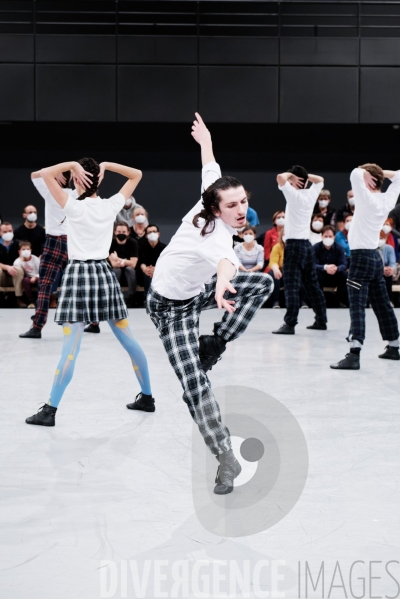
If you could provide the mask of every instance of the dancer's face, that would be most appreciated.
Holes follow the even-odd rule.
[[[219,210],[214,213],[222,219],[224,223],[229,225],[235,228],[239,228],[245,224],[248,205],[247,195],[244,188],[242,186],[235,188],[230,188],[219,192],[220,199]]]

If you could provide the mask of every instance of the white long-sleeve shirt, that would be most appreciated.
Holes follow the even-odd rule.
[[[389,213],[394,207],[400,192],[400,171],[396,172],[395,176],[391,179],[391,183],[388,189],[385,193],[377,192],[371,192],[366,186],[363,175],[363,169],[357,168],[352,171],[350,178],[351,184],[356,201],[356,206],[348,234],[348,239],[350,250],[365,249],[375,249],[378,247],[379,235],[383,225]]]
[[[204,208],[202,198],[184,217],[180,227],[158,259],[152,281],[152,286],[157,293],[169,299],[182,300],[189,299],[204,291],[205,285],[216,273],[220,260],[227,259],[238,269],[240,262],[233,249],[233,243],[232,236],[236,233],[235,229],[224,223],[218,216],[215,220],[215,229],[211,232],[202,237],[201,230],[205,223],[204,219],[198,219],[198,228],[193,223],[193,218]],[[215,162],[210,162],[202,168],[202,192],[221,176],[220,166]]]
[[[310,222],[315,204],[323,187],[323,183],[313,183],[309,189],[297,189],[291,185],[287,180],[284,186],[277,186],[283,193],[287,202],[285,213],[285,232],[286,240],[291,239],[302,239],[309,240],[310,236]]]

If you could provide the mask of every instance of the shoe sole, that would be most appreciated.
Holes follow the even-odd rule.
[[[150,413],[155,412],[155,406],[152,406],[148,408],[144,407],[131,406],[128,404],[125,406],[129,409],[133,410],[142,411]]]
[[[274,331],[271,333],[275,334],[286,335],[293,335],[296,333],[294,332],[290,332],[292,333],[284,332]]]
[[[330,365],[330,368],[336,370],[360,370],[360,366],[356,367],[347,368],[332,366],[334,365]]]
[[[42,426],[51,427],[55,426],[55,423],[51,424],[40,423],[36,422],[28,422],[28,420],[25,420],[26,423],[31,425],[35,425]]]
[[[377,356],[381,359],[386,359],[395,361],[399,361],[400,360],[400,356],[396,357],[390,357],[382,355]]]

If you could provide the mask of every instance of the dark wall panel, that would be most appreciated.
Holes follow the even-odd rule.
[[[361,65],[379,66],[377,65],[388,66],[395,66],[400,65],[400,38],[386,39],[371,38],[369,39],[361,39]]]
[[[118,121],[138,121],[179,122],[191,120],[197,107],[197,67],[159,66],[120,66],[119,70],[118,83]]]
[[[400,71],[396,68],[375,68],[363,67],[361,70],[360,116],[361,122],[368,123],[396,123],[400,122],[400,104],[399,100],[400,90]]]
[[[119,64],[197,64],[197,38],[193,37],[130,36],[118,36],[118,60]]]
[[[37,120],[42,121],[116,121],[116,70],[114,66],[104,66],[92,65],[88,66],[44,65],[38,65],[37,70],[36,92],[37,96]]]
[[[358,69],[349,67],[283,67],[281,71],[280,118],[281,122],[318,123],[358,123]]]
[[[40,63],[89,63],[100,64],[115,63],[116,57],[116,45],[115,36],[84,36],[74,35],[70,36],[66,35],[37,35],[36,40],[36,61]]]
[[[0,120],[7,121],[29,121],[34,119],[34,66],[32,65],[4,64],[0,66]]]
[[[199,60],[200,64],[239,65],[274,65],[278,63],[278,39],[239,37],[200,37],[199,42]]]
[[[351,39],[317,38],[281,38],[281,65],[343,65],[345,66],[358,65],[359,57],[359,44],[358,39]]]
[[[203,117],[209,121],[230,122],[277,122],[278,69],[273,67],[258,68],[254,67],[200,67],[199,109]]]
[[[34,61],[34,35],[0,35],[0,62],[5,62],[12,63],[19,62],[28,63]]]

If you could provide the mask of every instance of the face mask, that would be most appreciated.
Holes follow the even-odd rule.
[[[116,238],[120,241],[125,241],[127,237],[127,235],[125,234],[120,233],[116,235]]]
[[[350,206],[354,206],[355,204],[355,202],[354,197],[352,197],[348,199],[348,203]]]
[[[135,217],[135,222],[139,224],[141,224],[145,223],[147,219],[146,218],[144,215],[139,215]]]
[[[31,255],[31,250],[29,249],[25,249],[21,251],[21,255],[25,258],[29,258]]]
[[[379,239],[378,243],[378,247],[383,247],[381,246],[385,245],[386,241],[385,239]]]
[[[344,226],[347,231],[351,230],[350,229],[351,223],[353,221],[350,221],[346,222]]]
[[[319,200],[318,202],[320,207],[323,208],[327,207],[329,203],[329,200]]]
[[[334,238],[330,238],[330,237],[328,238],[323,238],[323,242],[325,246],[330,247],[332,246],[334,242]]]
[[[243,232],[245,229],[245,227],[243,227],[235,229],[238,231],[236,232]]]
[[[27,220],[30,222],[35,222],[37,219],[37,214],[35,213],[31,213],[27,215]]]
[[[12,240],[14,236],[13,232],[5,232],[2,237],[4,241],[8,242]]]
[[[131,198],[128,198],[125,203],[125,206],[130,207],[132,204],[133,203]]]
[[[281,217],[277,218],[275,222],[276,222],[276,225],[281,226],[283,226],[285,222],[285,218],[284,217]]]
[[[244,235],[243,238],[246,243],[250,243],[254,241],[254,236],[250,234],[246,234],[248,235]]]
[[[383,230],[386,235],[391,232],[392,228],[390,225],[384,225],[382,229],[383,229]]]
[[[283,234],[282,239],[283,243],[287,242],[286,241],[286,236],[284,235]]]
[[[149,241],[154,242],[158,240],[158,236],[159,236],[157,232],[152,232],[148,234],[147,237]]]
[[[323,227],[324,226],[322,222],[320,221],[314,221],[312,224],[312,228],[316,231],[320,231]]]

